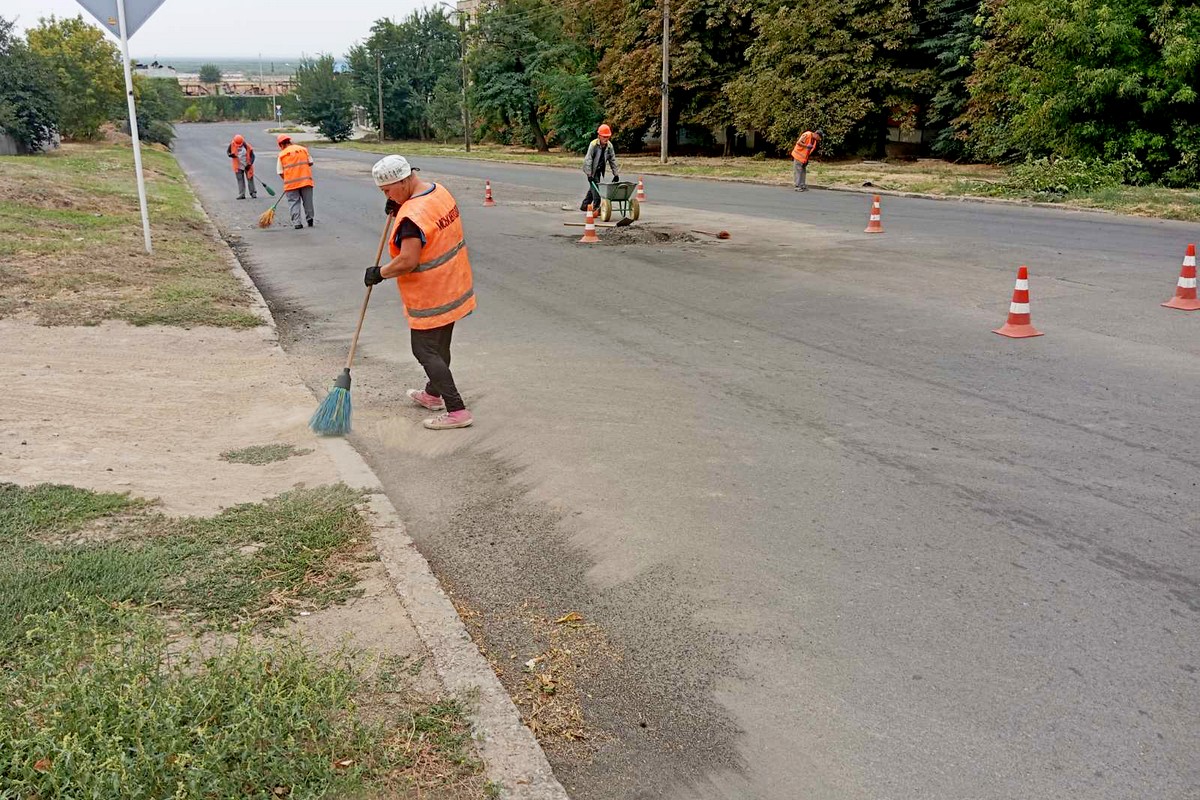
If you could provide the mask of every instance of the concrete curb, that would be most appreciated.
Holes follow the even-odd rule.
[[[322,438],[318,440],[334,461],[339,474],[347,485],[370,492],[368,505],[373,517],[372,542],[419,635],[431,654],[438,674],[447,690],[470,705],[469,716],[488,780],[502,788],[502,796],[516,800],[570,800],[554,774],[541,747],[524,723],[513,701],[479,651],[425,558],[417,549],[376,474],[348,441],[338,438]],[[269,341],[282,353],[277,327],[266,300],[203,206],[196,201],[212,236],[221,243],[232,273],[247,287],[255,312],[270,330]]]

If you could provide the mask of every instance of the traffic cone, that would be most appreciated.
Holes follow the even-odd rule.
[[[639,176],[636,193],[636,198],[641,205],[647,202],[646,194],[645,194],[643,181],[641,177]]]
[[[1026,338],[1045,335],[1032,326],[1029,300],[1028,279],[1028,271],[1026,266],[1020,266],[1006,324],[992,332],[1011,338]]]
[[[483,206],[486,207],[492,207],[496,204],[493,199],[490,180],[485,180],[485,196]]]
[[[1175,295],[1172,299],[1161,304],[1164,307],[1188,311],[1200,310],[1200,302],[1197,298],[1196,244],[1188,244],[1177,285]]]
[[[577,242],[581,243],[600,243],[596,231],[593,211],[589,207],[586,213],[584,231],[582,238]]]
[[[873,196],[873,203],[869,219],[869,223],[865,231],[867,233],[884,233],[881,222],[880,195]]]

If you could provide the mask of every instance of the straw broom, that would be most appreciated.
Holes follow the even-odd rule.
[[[309,422],[310,430],[319,435],[344,435],[350,432],[352,410],[350,393],[351,379],[350,371],[373,287],[368,286],[361,308],[346,364],[341,375],[335,379],[335,385],[314,413]],[[374,266],[379,266],[388,235],[392,227],[393,215],[388,215],[377,252]]]
[[[259,216],[258,221],[258,227],[263,228],[268,228],[273,224],[275,216],[275,210],[283,196],[281,195],[272,207]]]

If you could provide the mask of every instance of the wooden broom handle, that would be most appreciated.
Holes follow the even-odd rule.
[[[346,369],[350,370],[355,355],[359,338],[365,318],[373,287],[368,285],[363,301],[346,363]],[[375,259],[375,267],[379,266],[381,261],[384,248],[388,238],[388,234],[392,227],[394,215],[389,215],[386,219],[386,223],[380,240]]]

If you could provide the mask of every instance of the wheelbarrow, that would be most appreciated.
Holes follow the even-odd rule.
[[[636,183],[629,182],[597,183],[593,181],[591,186],[601,199],[599,213],[600,220],[606,222],[611,220],[614,208],[619,212],[623,220],[636,221],[641,213],[639,203],[635,196],[636,192]]]

